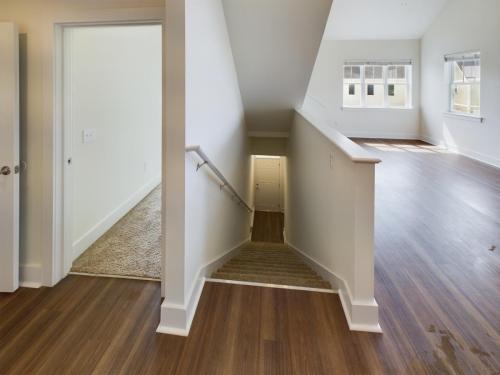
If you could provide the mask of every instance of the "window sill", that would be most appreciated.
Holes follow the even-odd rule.
[[[341,109],[343,111],[372,111],[370,110],[377,111],[406,111],[414,109],[411,107],[395,107],[391,108],[387,107],[350,107],[342,106]]]
[[[444,112],[444,116],[451,118],[461,119],[467,121],[479,123],[483,123],[484,121],[484,117],[477,116],[473,115],[464,114],[452,112]]]

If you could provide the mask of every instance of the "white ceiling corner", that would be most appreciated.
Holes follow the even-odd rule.
[[[428,29],[436,17],[442,10],[448,0],[334,0],[324,37],[327,40],[367,40],[382,39],[386,40],[397,39],[420,39]]]

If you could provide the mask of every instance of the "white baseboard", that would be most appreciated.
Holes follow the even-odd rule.
[[[96,241],[143,199],[155,188],[161,183],[161,176],[156,176],[140,188],[126,200],[117,207],[96,224],[87,232],[73,243],[73,260],[77,258]]]
[[[188,336],[190,329],[207,276],[208,277],[231,258],[236,255],[239,249],[251,239],[247,239],[228,251],[207,263],[199,269],[187,299],[187,302],[183,305],[170,303],[165,299],[161,306],[161,316],[160,323],[157,329],[157,333],[162,333],[183,336]]]
[[[293,249],[308,264],[320,275],[332,285],[332,288],[338,292],[346,319],[351,331],[358,331],[379,333],[383,332],[379,323],[378,305],[375,299],[371,301],[357,301],[353,299],[348,285],[343,279],[289,242],[285,238],[285,243]]]
[[[497,168],[500,168],[500,159],[495,158],[482,153],[477,152],[472,150],[454,145],[448,145],[445,141],[437,140],[432,138],[427,135],[421,135],[421,140],[430,144],[444,147],[451,152],[456,153]]]
[[[19,283],[20,287],[31,288],[40,288],[42,285],[42,266],[39,264],[25,264],[20,266],[20,271],[19,273],[20,277],[20,281]]]

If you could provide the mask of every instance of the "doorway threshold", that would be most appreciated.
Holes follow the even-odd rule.
[[[132,276],[119,275],[103,274],[88,273],[80,272],[73,272],[73,271],[68,273],[68,275],[77,275],[82,276],[99,277],[110,278],[129,279],[133,280],[152,281],[158,282],[162,281],[160,279],[144,277]]]

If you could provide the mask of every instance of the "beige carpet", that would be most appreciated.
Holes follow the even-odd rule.
[[[157,186],[152,192],[83,253],[73,264],[71,272],[132,277],[139,277],[157,279],[161,278],[160,246],[161,224],[161,187]]]
[[[212,275],[212,278],[229,280],[253,282],[304,287],[327,289],[331,289],[331,285],[319,276],[287,245],[276,243],[250,242],[241,248],[238,254]]]

